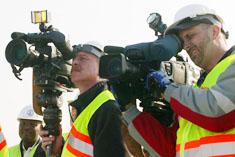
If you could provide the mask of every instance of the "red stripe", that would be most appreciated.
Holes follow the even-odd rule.
[[[81,157],[91,157],[91,156],[83,153],[75,149],[74,149],[68,142],[66,147],[69,151],[71,153],[76,156]]]
[[[72,125],[71,132],[75,138],[76,138],[89,144],[92,144],[90,137],[77,131],[75,127],[73,126]]]
[[[200,138],[200,140],[191,141],[186,143],[185,144],[185,148],[184,148],[185,150],[188,149],[199,147],[202,145],[215,143],[230,142],[234,142],[235,140],[235,134],[226,134],[228,135],[223,135],[209,136]],[[180,150],[180,144],[177,144],[176,148],[176,152],[179,152]]]
[[[7,145],[6,140],[5,140],[1,142],[0,145],[0,151]]]
[[[176,138],[176,132],[178,128],[178,121],[170,128],[165,127],[158,122],[152,115],[146,112],[142,112],[133,120],[133,124],[135,128],[138,132],[144,139],[160,156],[164,156],[171,157],[175,156]]]
[[[234,128],[235,124],[235,119],[234,121],[235,114],[235,110],[232,111],[222,116],[218,117],[208,117],[197,113],[193,111],[187,107],[182,104],[177,100],[172,97],[170,101],[170,105],[173,110],[178,114],[184,118],[201,127],[213,132],[223,132],[231,129]],[[201,105],[203,105],[202,103]]]

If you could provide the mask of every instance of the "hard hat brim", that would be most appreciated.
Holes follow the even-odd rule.
[[[178,25],[172,25],[166,30],[165,34],[178,34],[178,31],[186,29],[197,25],[201,22],[198,21],[192,21],[194,22],[185,23]]]
[[[173,24],[166,29],[165,34],[165,35],[170,34],[178,34],[178,31],[187,29],[195,26],[201,23],[209,24],[213,24],[210,20],[206,19],[194,20],[190,19],[192,20],[183,19],[185,20],[181,20]]]
[[[43,122],[43,119],[39,119],[27,118],[17,118],[18,121],[23,120],[27,120],[36,121]]]
[[[81,45],[82,44],[75,46],[74,47],[74,51],[73,49],[74,53],[75,54],[81,52],[85,52],[90,53],[98,57],[99,59],[103,54],[102,50],[100,50],[100,49],[95,47],[91,45],[85,45],[87,44]]]

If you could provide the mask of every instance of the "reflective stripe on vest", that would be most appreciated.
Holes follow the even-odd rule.
[[[0,124],[0,156],[8,157],[8,150],[6,140],[2,132],[2,129]]]
[[[177,132],[177,137],[176,156],[184,157],[185,156],[196,156],[200,157],[209,156],[224,156],[235,155],[235,128],[227,131],[225,132],[219,133],[211,132],[196,125],[185,119],[181,117],[180,122],[180,126]],[[201,87],[202,89],[206,89],[216,84],[216,82],[219,77],[221,73],[225,71],[231,63],[235,61],[235,54],[229,56],[224,59],[214,67],[212,71],[208,74]],[[197,87],[195,86],[195,88],[199,88]]]
[[[89,136],[88,127],[89,122],[96,110],[104,103],[109,100],[114,100],[114,98],[111,92],[107,90],[105,90],[98,95],[81,113],[76,119],[71,129],[69,137],[63,149],[62,156],[63,157],[71,157],[75,156],[84,157],[88,157],[93,156],[93,145]]]
[[[3,136],[1,125],[0,127],[0,151],[7,145],[4,135]]]

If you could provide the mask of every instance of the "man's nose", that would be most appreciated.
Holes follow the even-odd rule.
[[[183,49],[187,51],[188,49],[189,51],[190,45],[190,41],[188,40],[189,41],[184,41],[184,44]]]
[[[27,129],[31,127],[31,124],[30,123],[26,123],[24,127],[24,129]]]
[[[72,65],[78,65],[78,60],[73,60]]]

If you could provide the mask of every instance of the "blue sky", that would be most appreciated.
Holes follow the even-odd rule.
[[[162,16],[163,22],[169,25],[173,21],[174,13],[182,6],[193,3],[198,3],[205,4],[216,10],[216,12],[225,20],[225,27],[230,33],[230,37],[227,45],[232,46],[235,36],[234,28],[235,24],[233,17],[234,14],[233,1],[197,0],[166,0],[162,1],[158,0],[119,0],[117,1],[111,0],[42,0],[38,1],[30,0],[9,0],[0,5],[1,20],[0,39],[0,63],[1,75],[0,79],[2,86],[0,93],[1,97],[0,122],[3,128],[4,133],[10,146],[19,143],[20,139],[18,135],[18,123],[16,119],[19,112],[24,105],[32,104],[32,77],[31,68],[24,69],[21,77],[22,81],[17,80],[12,72],[11,68],[5,57],[5,50],[6,46],[11,39],[10,35],[13,32],[17,32],[30,33],[39,32],[38,25],[31,23],[30,11],[47,10],[51,12],[52,23],[54,27],[58,28],[61,32],[65,34],[72,44],[79,44],[91,40],[96,40],[105,45],[125,46],[131,44],[152,41],[156,39],[153,31],[147,26],[146,19],[151,12],[159,12]],[[69,119],[67,111],[67,105],[65,102],[62,108],[64,114],[62,123],[64,132],[69,131]],[[64,98],[70,97],[65,94]]]

